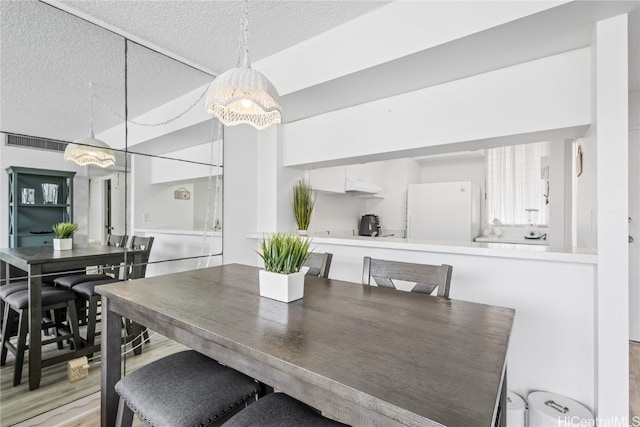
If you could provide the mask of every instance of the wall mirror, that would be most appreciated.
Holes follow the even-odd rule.
[[[8,175],[4,170],[11,166],[76,172],[73,181],[73,221],[80,226],[73,243],[80,245],[104,245],[108,233],[155,237],[146,270],[146,276],[157,275],[220,264],[222,256],[222,132],[203,111],[203,95],[212,76],[156,52],[66,12],[41,2],[1,2],[2,61],[0,91],[0,160],[2,179],[0,190],[0,247],[9,247]],[[100,378],[99,355],[90,361],[90,378],[72,383],[67,382],[66,363],[44,368],[40,389],[28,390],[28,370],[25,364],[21,385],[12,385],[14,365],[12,355],[1,369],[0,425],[12,425],[98,391]],[[79,166],[63,160],[64,144],[88,136],[91,121],[97,138],[108,143],[115,153],[116,164],[104,169],[93,166]],[[177,345],[150,331],[150,343],[143,344],[141,355],[132,355],[130,345],[123,347],[128,370],[179,349]],[[13,135],[19,143],[7,145],[8,135]],[[91,104],[90,82],[93,87],[93,110]]]

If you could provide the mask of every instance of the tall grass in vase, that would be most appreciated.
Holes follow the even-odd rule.
[[[264,263],[265,269],[259,272],[260,295],[269,298],[288,303],[302,298],[304,291],[304,272],[299,271],[310,254],[310,240],[305,237],[284,233],[274,233],[269,237],[262,239],[258,253]]]
[[[310,185],[305,181],[300,180],[294,185],[293,192],[293,209],[299,232],[299,234],[306,234],[309,226],[315,203],[315,199]]]

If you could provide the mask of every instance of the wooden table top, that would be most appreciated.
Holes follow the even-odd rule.
[[[72,250],[55,251],[52,246],[23,247],[11,248],[0,248],[0,259],[8,262],[12,259],[19,259],[29,264],[36,263],[73,258],[91,258],[102,255],[133,253],[141,252],[141,249],[132,249],[128,248],[103,245],[80,245],[74,244]]]
[[[174,327],[186,331],[197,339],[209,341],[257,361],[367,409],[408,425],[490,425],[498,400],[514,312],[510,309],[313,277],[306,277],[304,299],[288,304],[260,297],[258,285],[258,268],[234,264],[227,265],[97,287],[97,292],[113,301],[115,307],[135,307],[160,322],[168,322]],[[304,392],[294,397],[304,400]]]

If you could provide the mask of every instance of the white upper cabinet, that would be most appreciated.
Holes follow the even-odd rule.
[[[374,181],[371,165],[365,164],[356,164],[354,165],[340,166],[316,169],[310,170],[308,175],[311,187],[315,190],[336,193],[349,193],[355,195],[369,195],[381,193],[381,187]]]

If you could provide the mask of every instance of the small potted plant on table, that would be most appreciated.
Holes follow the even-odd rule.
[[[260,251],[258,253],[264,262],[265,268],[259,272],[260,295],[269,298],[288,303],[302,298],[304,290],[304,272],[299,271],[309,255],[310,242],[308,238],[286,233],[274,233],[270,237],[262,239]]]
[[[298,227],[298,234],[306,236],[315,202],[315,198],[313,196],[311,186],[306,182],[301,180],[296,183],[293,189],[293,208],[294,214]]]
[[[54,250],[71,250],[73,245],[72,235],[76,232],[78,228],[77,224],[63,222],[61,223],[55,224],[52,228],[54,232],[54,236],[53,243]]]

